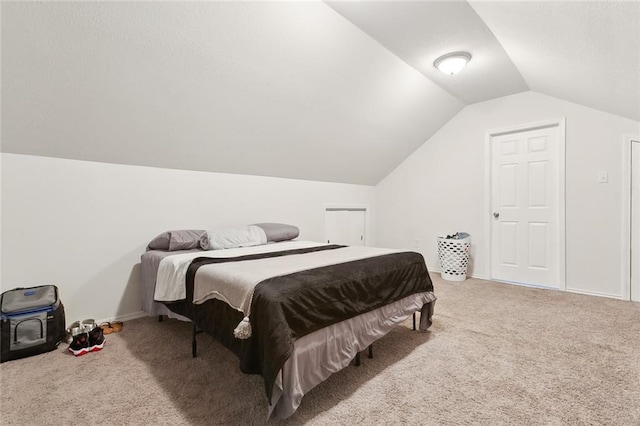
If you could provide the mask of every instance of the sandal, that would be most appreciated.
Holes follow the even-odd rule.
[[[109,323],[111,324],[112,332],[116,333],[121,331],[123,327],[123,322],[121,321],[116,321]]]
[[[68,327],[66,331],[69,336],[74,337],[80,334],[84,333],[84,328],[81,324],[80,321],[75,321]]]
[[[113,322],[106,322],[101,324],[100,326],[102,329],[104,334],[107,334],[120,332],[123,326],[123,322],[119,321],[115,321]]]
[[[101,329],[102,327],[103,333],[104,334],[109,334],[113,332],[113,330],[111,326],[111,323],[107,322],[100,324]]]
[[[85,332],[88,332],[96,328],[98,326],[97,325],[94,319],[86,319],[81,321],[81,326],[84,328]]]
[[[96,322],[92,319],[85,319],[87,320],[77,321],[73,322],[66,330],[67,334],[71,335],[72,337],[78,335],[87,333],[97,327]]]

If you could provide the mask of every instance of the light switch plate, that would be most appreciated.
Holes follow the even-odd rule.
[[[597,182],[600,183],[607,183],[608,181],[608,172],[606,171],[599,171],[597,177]]]

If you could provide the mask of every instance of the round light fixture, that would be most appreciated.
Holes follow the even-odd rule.
[[[434,65],[437,68],[442,72],[446,74],[452,75],[457,73],[463,69],[471,58],[471,55],[467,52],[452,52],[439,57],[435,60]]]

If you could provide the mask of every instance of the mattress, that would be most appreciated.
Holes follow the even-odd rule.
[[[174,318],[183,321],[191,321],[186,316],[178,314],[169,309],[165,304],[155,301],[154,296],[156,280],[159,265],[162,259],[168,256],[174,255],[177,253],[188,253],[201,252],[201,250],[184,250],[171,252],[159,250],[150,250],[144,253],[141,257],[141,291],[142,307],[143,311],[152,316],[164,315],[170,318]]]

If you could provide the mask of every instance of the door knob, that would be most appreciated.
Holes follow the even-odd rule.
[[[500,214],[499,212],[494,212],[493,214],[494,218],[497,218],[495,219],[499,218]]]

